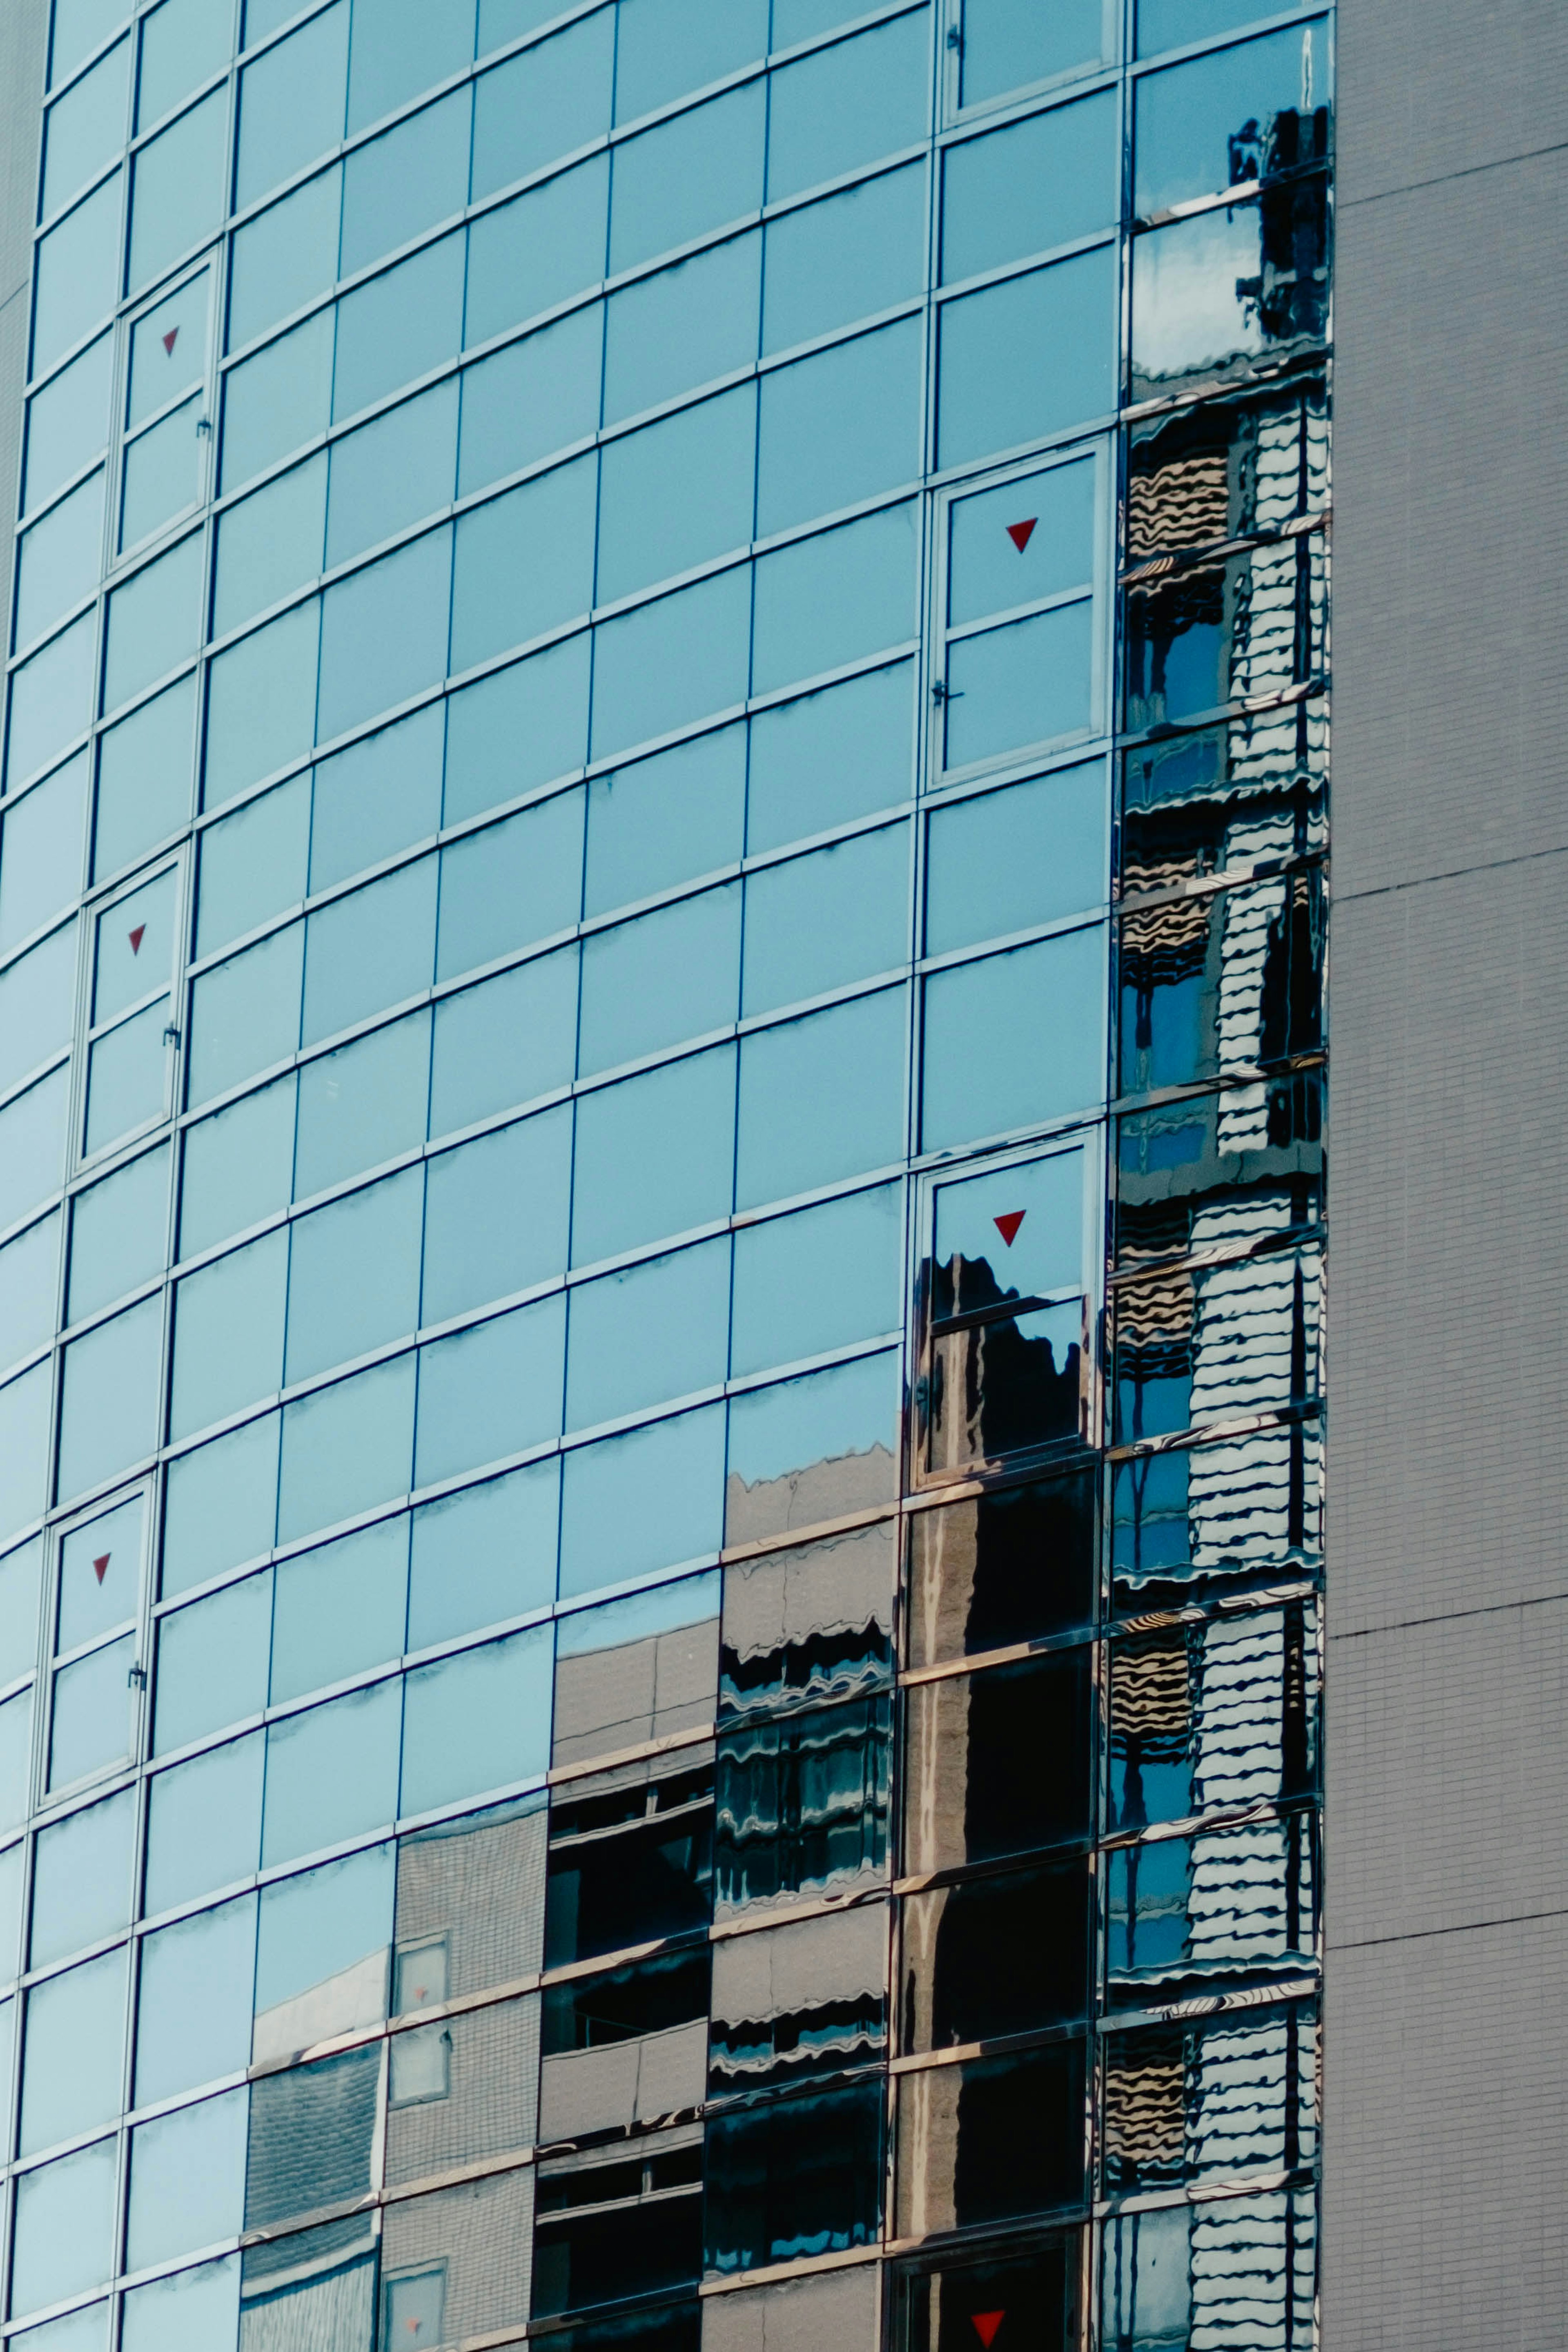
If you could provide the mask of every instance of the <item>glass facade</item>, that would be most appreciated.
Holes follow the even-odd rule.
[[[1306,2347],[1316,2332],[1332,16],[1241,1],[748,0],[53,0],[0,830],[0,1997],[8,2342],[48,2352],[372,2352],[396,2346],[729,2352]]]

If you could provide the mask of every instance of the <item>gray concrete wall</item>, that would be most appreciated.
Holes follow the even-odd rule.
[[[15,520],[29,318],[29,286],[48,9],[47,0],[0,0],[0,648],[9,649],[12,567],[10,533]],[[5,688],[0,681],[0,723],[4,718]]]
[[[1327,2116],[1323,2307],[1326,2352],[1463,2352],[1561,2342],[1568,2297],[1568,1406],[1563,1336],[1568,1321],[1568,654],[1559,575],[1568,509],[1568,316],[1556,247],[1568,194],[1568,10],[1560,0],[1341,0],[1335,495]]]

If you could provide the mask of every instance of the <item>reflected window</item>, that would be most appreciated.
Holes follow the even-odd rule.
[[[712,1906],[713,1767],[706,1759],[694,1765],[682,1758],[674,1769],[653,1779],[644,1768],[623,1776],[608,1776],[612,1785],[580,1795],[569,1782],[551,1807],[544,1964],[549,1968],[706,1927]]]
[[[1194,1266],[1121,1283],[1113,1297],[1113,1368],[1114,1385],[1114,1442],[1119,1445],[1264,1412],[1291,1412],[1317,1405],[1322,1387],[1323,1267],[1321,1250],[1302,1246],[1257,1257]]]
[[[793,2098],[775,2098],[710,2119],[707,2136],[706,2268],[722,2274],[866,2245],[876,2238],[880,2223],[883,2165],[882,2084],[874,2080],[846,2088]]]
[[[532,2311],[535,2319],[574,2309],[652,2296],[696,2280],[702,2269],[702,2144],[691,2128],[656,2136],[630,2155],[580,2157],[542,2164],[538,2181]]]
[[[1109,1826],[1124,1832],[1234,1806],[1275,1802],[1308,1793],[1316,1779],[1321,1672],[1317,1603],[1303,1599],[1279,1610],[1256,1611],[1122,1639],[1112,1648],[1109,1697]]]
[[[1081,2201],[1085,2172],[1085,2044],[1077,2039],[1017,2056],[973,2060],[904,2073],[897,2082],[898,2234],[904,2237],[1019,2219]]]
[[[1088,1622],[1093,1607],[1096,1475],[1087,1468],[1061,1480],[1002,1490],[920,1514],[912,1518],[904,1614],[906,1666],[920,1668],[1039,1638]]]
[[[905,1694],[904,1871],[912,1875],[1007,1857],[1084,1838],[1090,1820],[1091,1654],[1082,1648],[916,1685]]]
[[[888,1914],[883,1905],[872,1905],[725,1938],[714,1947],[709,2095],[780,2089],[876,2062],[886,2053]]]
[[[1293,2004],[1260,2014],[1135,2031],[1106,2037],[1103,2060],[1102,2130],[1106,2186],[1119,2192],[1140,2192],[1244,2172],[1294,2172],[1318,2156],[1319,2030],[1312,2005]]]
[[[1106,1874],[1106,1958],[1108,1990],[1113,2001],[1146,2001],[1154,1988],[1197,1983],[1241,1969],[1287,1971],[1314,1965],[1317,1951],[1318,1840],[1316,1814],[1296,1811],[1284,1816],[1112,1849]]]
[[[1077,2317],[1080,2251],[1075,2239],[1053,2240],[1012,2259],[953,2263],[907,2272],[897,2284],[898,2352],[967,2352],[989,2331],[1000,2352],[1025,2347],[1031,2352],[1075,2352],[1080,2340]]]
[[[777,1717],[747,1714],[721,1731],[716,1769],[716,1896],[721,1912],[753,1904],[782,1903],[875,1884],[886,1874],[892,1706],[886,1696]]]
[[[1317,1419],[1292,1419],[1285,1424],[1206,1444],[1139,1454],[1115,1464],[1112,1489],[1111,1561],[1114,1606],[1124,1613],[1185,1602],[1244,1579],[1289,1579],[1315,1570],[1322,1556],[1322,1433]]]

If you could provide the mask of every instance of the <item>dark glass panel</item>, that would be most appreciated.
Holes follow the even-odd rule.
[[[712,1767],[705,1764],[588,1795],[569,1792],[553,1806],[546,1910],[545,1965],[552,1967],[706,1927],[712,1908]]]
[[[907,1898],[903,1905],[901,2045],[906,2053],[1001,2037],[1071,2021],[1083,2014],[1088,1996],[1092,1883],[1086,1860],[1060,1866],[989,1875]]]
[[[711,2119],[706,2140],[706,2263],[719,2273],[747,2270],[868,2244],[879,2231],[883,2175],[883,2090],[880,2079],[817,2095],[770,2100]]]
[[[904,2074],[898,2078],[898,2234],[907,2236],[1012,2220],[1080,2201],[1083,2195],[1085,2152],[1085,2047],[1076,2040],[1019,2056],[977,2060]]]
[[[1104,2042],[1102,2135],[1105,2187],[1119,2192],[1141,2191],[1241,2173],[1275,2174],[1314,2162],[1318,2147],[1318,2029],[1315,2010],[1305,2003],[1280,2009],[1107,2036]]]
[[[1291,1234],[1321,1224],[1324,1206],[1326,1074],[1316,1067],[1227,1094],[1191,1097],[1124,1117],[1117,1124],[1114,1182],[1114,1255],[1119,1266],[1177,1257],[1218,1244]]]
[[[716,1783],[716,1902],[720,1908],[833,1891],[876,1881],[885,1873],[891,1737],[891,1701],[885,1696],[779,1718],[746,1717],[720,1732]]]
[[[1108,2221],[1101,2269],[1102,2343],[1109,2352],[1166,2352],[1168,2347],[1209,2340],[1232,2313],[1245,2313],[1245,2340],[1251,2345],[1306,2347],[1316,2334],[1316,2192],[1272,2193],[1124,2214]]]
[[[1077,2352],[1079,2337],[1076,2323],[1079,2247],[1076,2237],[1050,2240],[1024,2253],[981,2263],[959,2263],[905,2274],[899,2290],[899,2352],[973,2352],[977,2342],[995,2347],[995,2352]]]
[[[1124,724],[1131,731],[1187,720],[1230,703],[1280,695],[1321,677],[1326,667],[1328,588],[1325,534],[1306,530],[1244,551],[1197,562],[1158,557],[1128,583],[1124,605],[1126,651]]]
[[[707,1949],[643,1962],[601,1975],[547,1987],[543,1998],[542,2049],[545,2055],[601,2048],[707,2017],[711,1957]]]
[[[1116,1464],[1113,1473],[1111,1551],[1113,1606],[1123,1613],[1187,1603],[1239,1579],[1291,1580],[1318,1567],[1322,1550],[1322,1436],[1316,1419],[1304,1419],[1210,1444],[1137,1456]]]
[[[1308,1792],[1316,1780],[1320,1687],[1318,1604],[1303,1598],[1277,1610],[1254,1611],[1123,1638],[1111,1650],[1109,1698],[1109,1827],[1124,1831],[1247,1804],[1281,1801]]]
[[[722,1939],[715,1948],[709,2069],[712,2094],[778,2088],[874,2061],[884,2054],[886,2042],[887,1912],[879,1903]]]
[[[1040,1637],[1087,1622],[1093,1608],[1095,1473],[1086,1468],[1061,1480],[1012,1488],[920,1513],[911,1521],[904,1663],[915,1669]]]
[[[1074,1299],[1056,1306],[936,1333],[929,1342],[928,1370],[915,1385],[926,1467],[933,1472],[978,1467],[1032,1452],[1070,1447],[1081,1442],[1085,1420],[1087,1359],[1082,1339],[1086,1303]]]
[[[539,2214],[534,2249],[533,2315],[536,2319],[569,2310],[649,2296],[695,2282],[702,2265],[702,2200],[699,2193],[659,2193],[589,2210],[549,2210],[562,2184],[545,2175],[539,2181]],[[570,2175],[574,2191],[591,2183],[611,2197],[621,2197],[630,2184],[623,2174],[641,2181],[646,2175],[641,2163],[598,2168],[595,2173]]]
[[[912,1875],[1001,1857],[1082,1837],[1090,1826],[1091,1653],[1083,1649],[914,1686],[906,1695],[904,1869]]]
[[[1111,1850],[1106,1869],[1108,1987],[1112,2000],[1147,2000],[1158,1987],[1313,1965],[1316,1951],[1317,1860],[1315,1815],[1297,1812],[1280,1820],[1268,1820]]]
[[[552,2352],[700,2352],[703,2332],[702,2307],[695,2302],[623,2315],[551,2333]]]
[[[1316,1249],[1300,1248],[1252,1258],[1185,1268],[1118,1285],[1112,1303],[1116,1444],[1314,1402],[1321,1385],[1322,1261]]]

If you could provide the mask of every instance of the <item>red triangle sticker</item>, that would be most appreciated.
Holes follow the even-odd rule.
[[[176,326],[164,333],[162,339],[166,354],[172,356],[180,329]]]
[[[1031,518],[1006,526],[1008,535],[1020,554],[1025,551],[1038,521],[1038,518]]]
[[[1010,1249],[1028,1212],[1020,1211],[996,1217],[994,1222],[1004,1241],[1005,1245]]]
[[[101,1586],[111,1557],[107,1553],[93,1559],[92,1565],[98,1583]]]
[[[141,944],[145,934],[146,926],[142,924],[132,929],[129,934],[130,943],[133,956],[139,953]]]
[[[983,2347],[988,2351],[1006,2316],[1005,2311],[997,2311],[981,2315],[972,2315],[972,2323]]]

